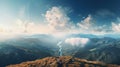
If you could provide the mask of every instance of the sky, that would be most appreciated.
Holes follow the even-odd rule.
[[[102,34],[108,34],[112,33],[119,34],[120,32],[120,12],[119,14],[120,8],[120,0],[0,0],[0,34],[21,34],[25,33],[32,34],[54,34],[58,35],[67,34],[76,34],[80,33],[91,34],[97,34],[95,35]]]

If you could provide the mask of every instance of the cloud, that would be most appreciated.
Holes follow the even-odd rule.
[[[85,30],[90,30],[88,29],[93,28],[91,27],[93,26],[92,19],[91,15],[87,15],[89,16],[83,20],[79,23],[76,24],[82,29]]]
[[[117,23],[112,22],[112,30],[117,33],[120,32],[120,23],[116,24]]]
[[[115,18],[115,13],[112,12],[108,10],[99,10],[98,12],[97,10],[95,17],[101,17],[102,18],[109,17],[109,16],[113,18],[114,16]]]
[[[105,34],[111,32],[120,32],[119,30],[120,28],[120,24],[118,23],[117,25],[114,21],[111,25],[111,29],[110,26],[104,25],[99,26],[96,24],[97,22],[91,14],[87,16],[87,17],[77,23],[73,21],[75,20],[73,20],[71,21],[69,16],[68,15],[69,12],[67,10],[68,8],[65,9],[61,7],[53,7],[46,11],[44,15],[45,21],[41,22],[38,23],[33,21],[32,23],[30,20],[24,18],[24,21],[22,18],[23,17],[25,13],[26,7],[22,7],[20,10],[19,15],[20,13],[21,18],[20,18],[15,21],[14,25],[11,25],[11,27],[7,27],[5,28],[0,26],[1,28],[0,27],[0,32],[4,32],[8,33],[9,32],[19,34],[23,33],[34,34],[52,34],[58,37],[58,36],[60,37],[64,37],[65,35],[72,34],[77,34],[81,33],[90,34]],[[106,11],[106,15],[112,14],[110,12]],[[104,16],[104,13],[99,12],[98,14]]]
[[[4,27],[0,27],[0,33],[1,33],[5,32],[5,28]]]
[[[20,8],[19,13],[19,17],[22,18],[25,16],[26,7],[24,6]]]
[[[120,18],[118,17],[116,21],[111,23],[111,28],[113,33],[118,33],[119,35],[120,31]]]
[[[82,33],[93,34],[102,34],[106,33],[107,29],[106,27],[108,26],[105,25],[99,26],[95,24],[95,21],[92,17],[92,15],[87,15],[89,16],[83,19],[83,20],[78,23],[77,24],[78,27],[76,31],[78,31],[78,33]]]
[[[83,20],[76,24],[77,23],[71,23],[70,19],[67,15],[67,11],[66,13],[65,10],[60,7],[53,7],[47,11],[46,12],[45,17],[48,23],[49,27],[50,27],[52,32],[57,34],[60,33],[61,33],[61,35],[65,34],[80,33],[103,33],[102,29],[99,29],[103,26],[95,26],[94,19],[93,21],[92,15],[87,15],[89,16],[83,19],[85,20]]]
[[[11,27],[7,26],[0,25],[0,34],[3,35],[11,35],[9,36],[14,35],[20,35],[29,34],[27,35],[36,34],[51,34],[51,28],[50,28],[45,24],[43,24],[32,22],[25,20],[24,21],[20,19],[17,19]],[[48,31],[48,29],[49,29],[49,30]]]
[[[60,7],[52,7],[50,10],[46,11],[45,17],[47,21],[49,26],[55,31],[63,31],[67,29],[68,25],[68,23],[70,19],[67,15],[67,13]]]
[[[79,46],[83,47],[84,45],[88,43],[89,39],[87,38],[67,38],[65,41],[65,43],[67,43],[73,46]]]
[[[33,34],[47,34],[51,33],[51,30],[47,25],[43,24],[39,24],[34,22],[26,21],[28,20],[24,21],[20,19],[19,18],[16,22],[16,30],[15,28],[14,32],[24,33]],[[49,29],[49,30],[48,31],[48,29]]]

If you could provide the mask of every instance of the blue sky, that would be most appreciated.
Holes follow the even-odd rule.
[[[44,33],[49,32],[49,34],[52,29],[52,33],[61,32],[65,32],[82,33],[87,33],[89,32],[85,32],[89,30],[90,33],[103,33],[120,32],[120,18],[119,20],[120,15],[119,10],[120,12],[120,0],[81,0],[75,0],[77,1],[71,0],[0,0],[0,27],[1,32],[24,32],[24,30],[27,30],[32,33],[35,32],[40,33]],[[49,30],[47,30],[48,27],[50,30]],[[34,29],[31,29],[32,28]],[[78,32],[79,31],[81,32]]]

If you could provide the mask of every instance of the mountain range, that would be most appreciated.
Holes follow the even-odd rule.
[[[23,36],[14,38],[2,41],[0,41],[0,67],[3,67],[12,64],[16,64],[27,61],[31,61],[34,60],[52,56],[59,56],[59,49],[58,45],[57,45],[59,41],[68,39],[71,38],[88,38],[89,40],[83,47],[79,46],[82,44],[80,43],[77,44],[79,45],[72,45],[69,43],[65,43],[67,42],[63,41],[61,45],[62,45],[62,55],[65,56],[71,56],[75,57],[92,61],[98,61],[111,64],[116,64],[120,65],[120,61],[119,63],[120,57],[120,52],[119,54],[120,48],[120,39],[118,38],[106,37],[102,37],[100,38],[95,36],[95,37],[86,34],[83,36],[82,36],[79,34],[74,35],[67,36],[67,37],[63,39],[59,39],[53,36],[49,35],[45,35],[37,34],[39,35]]]

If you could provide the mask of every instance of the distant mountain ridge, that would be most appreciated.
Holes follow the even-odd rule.
[[[113,38],[120,38],[120,34],[101,34],[103,35],[99,34],[95,35],[97,34],[69,34],[71,35],[67,35],[67,37],[75,37],[88,38],[102,38],[106,37]]]

